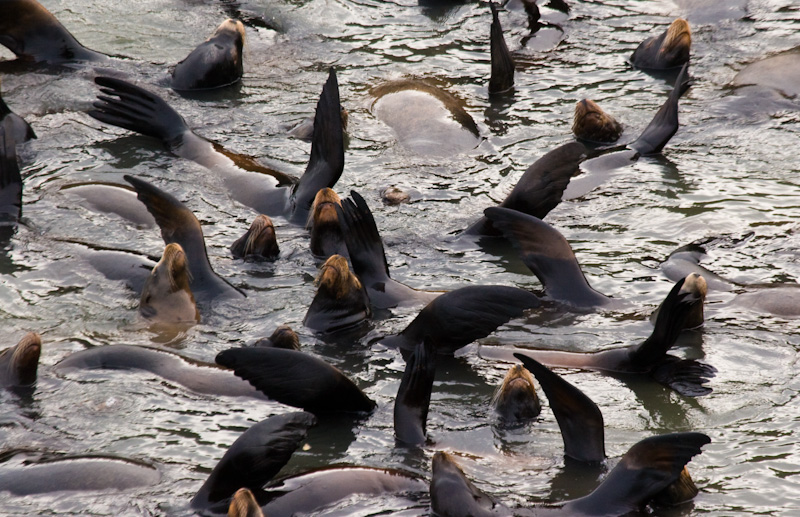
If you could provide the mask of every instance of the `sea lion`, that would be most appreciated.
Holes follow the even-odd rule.
[[[219,353],[216,357],[217,364],[233,369],[236,375],[246,380],[272,400],[308,411],[317,415],[341,412],[370,412],[377,406],[356,385],[339,370],[321,359],[300,351],[275,348],[232,348]]]
[[[662,70],[684,66],[690,60],[691,32],[688,22],[681,18],[677,18],[670,25],[667,30],[657,36],[650,37],[644,41],[635,49],[630,58],[631,65],[641,69]]]
[[[190,276],[185,253],[179,244],[171,243],[166,246],[161,259],[154,267],[143,288],[140,299],[139,312],[148,320],[166,323],[176,323],[197,322],[201,320],[190,285]]]
[[[392,206],[411,202],[411,193],[396,186],[390,186],[380,190],[380,195],[381,199],[385,205]]]
[[[490,95],[495,95],[507,92],[513,88],[514,82],[514,64],[504,38],[502,27],[500,23],[496,4],[491,0],[489,4],[492,16],[492,21],[490,31],[490,40],[491,74],[488,89]]]
[[[216,364],[194,360],[166,350],[141,346],[121,345],[106,345],[76,352],[69,355],[55,365],[55,370],[60,373],[81,369],[143,370],[159,376],[167,380],[181,385],[197,393],[226,396],[243,396],[264,399],[264,395],[249,384],[235,376],[231,371],[221,368]]]
[[[227,513],[228,517],[265,517],[253,494],[248,488],[241,488],[234,493]]]
[[[135,188],[138,198],[147,208],[159,225],[165,244],[176,243],[180,245],[184,252],[189,271],[189,277],[191,290],[201,303],[214,299],[237,298],[247,296],[215,273],[209,262],[202,230],[199,222],[192,212],[178,199],[147,182],[126,174],[123,178]]]
[[[19,60],[55,64],[76,61],[101,61],[107,59],[107,56],[84,47],[68,31],[50,12],[35,0],[0,0],[0,9],[4,14],[0,22],[0,43],[13,52]]]
[[[256,341],[252,346],[259,347],[270,347],[297,350],[300,350],[299,338],[292,328],[287,325],[282,325],[278,327],[269,338],[262,338]]]
[[[396,440],[404,445],[411,446],[419,446],[425,443],[426,437],[427,416],[430,403],[436,368],[436,358],[433,344],[427,338],[418,344],[406,361],[406,367],[395,399],[394,412],[394,427]]]
[[[252,426],[234,441],[214,468],[208,478],[198,491],[191,501],[191,508],[199,510],[205,510],[226,502],[238,489],[245,488],[258,492],[265,483],[274,477],[289,460],[301,441],[305,438],[308,430],[316,421],[313,415],[305,412],[293,412],[270,417]]]
[[[0,386],[5,387],[28,386],[36,383],[39,360],[41,352],[41,339],[38,333],[29,332],[15,345],[0,351]]]
[[[512,426],[521,424],[534,418],[541,413],[541,404],[534,385],[533,378],[528,370],[521,365],[513,365],[509,370],[493,396],[492,404],[501,424],[505,426]]]
[[[326,260],[333,255],[348,257],[347,247],[344,240],[335,205],[341,206],[341,200],[337,193],[328,187],[318,191],[314,199],[306,227],[310,232],[310,247],[312,255],[322,260]]]
[[[112,456],[94,456],[48,455],[38,454],[33,456],[29,453],[18,453],[0,466],[0,492],[9,492],[15,495],[22,496],[52,492],[71,491],[124,490],[142,486],[156,485],[162,479],[159,470],[148,463]],[[17,463],[13,467],[7,463]]]
[[[156,226],[156,221],[146,208],[137,198],[136,191],[127,185],[122,185],[114,183],[96,182],[89,182],[85,183],[72,183],[60,187],[60,191],[69,196],[80,198],[81,205],[98,212],[115,214],[141,228],[150,228]]]
[[[6,116],[0,123],[0,224],[3,228],[2,236],[1,240],[7,240],[13,232],[22,214],[22,192],[23,186],[21,174],[16,152],[16,141],[13,135],[14,129],[14,120]]]
[[[589,99],[584,99],[576,103],[573,120],[572,130],[574,135],[581,140],[591,143],[600,143],[604,144],[616,142],[622,133],[623,129],[622,125],[612,116],[607,113],[596,103]]]
[[[393,129],[398,140],[402,146],[418,154],[436,156],[448,156],[462,153],[475,148],[480,142],[479,131],[473,119],[464,109],[463,102],[444,90],[427,82],[419,80],[406,79],[386,83],[373,88],[370,92],[375,99],[371,107],[373,114]]]
[[[240,20],[227,19],[221,23],[207,40],[196,48],[185,58],[176,65],[172,73],[171,87],[179,91],[212,89],[227,86],[240,81],[243,74],[242,52],[245,39],[245,28]]]
[[[254,219],[246,233],[234,242],[230,247],[230,251],[234,257],[244,259],[248,261],[271,260],[275,260],[279,256],[280,252],[273,223],[269,217],[263,214],[259,214]]]
[[[683,469],[693,456],[701,453],[701,448],[712,441],[706,434],[693,432],[667,434],[646,438],[633,445],[594,491],[587,496],[567,502],[559,507],[511,510],[478,489],[464,474],[449,454],[437,450],[433,457],[431,492],[431,509],[435,515],[443,517],[461,517],[468,515],[479,517],[498,515],[607,516],[627,515],[633,512],[641,512],[650,501],[680,477]]]
[[[36,139],[36,134],[28,123],[20,116],[12,112],[0,94],[0,123],[5,128],[6,138],[11,138],[16,144],[20,144],[32,139]],[[7,124],[6,120],[10,120]]]
[[[521,316],[525,310],[539,307],[541,303],[538,297],[527,291],[515,287],[486,285],[477,285],[464,287],[443,294],[436,298],[423,308],[417,316],[401,333],[384,337],[380,342],[387,346],[398,347],[407,351],[414,350],[426,337],[430,338],[438,354],[452,355],[455,351],[475,340],[486,336],[498,327],[513,318]]]
[[[750,63],[737,73],[732,84],[737,87],[752,85],[770,88],[778,91],[784,96],[791,98],[800,96],[800,47]]]
[[[219,174],[233,197],[239,202],[269,216],[285,216],[293,224],[305,224],[313,199],[321,188],[333,186],[342,174],[344,166],[344,149],[338,86],[335,70],[331,68],[318,103],[315,118],[315,129],[308,166],[299,180],[259,164],[251,158],[231,153],[193,133],[180,115],[158,96],[144,89],[122,80],[108,77],[98,77],[94,80],[100,87],[102,93],[88,114],[97,120],[159,139],[176,155],[196,162]],[[274,182],[266,180],[265,175],[273,176]]]
[[[385,309],[431,301],[442,293],[422,291],[414,289],[392,279],[390,275],[383,244],[373,216],[364,198],[355,191],[351,191],[351,199],[345,199],[339,207],[335,207],[350,261],[356,274],[366,288],[370,304],[376,309]]]
[[[333,255],[327,259],[320,269],[316,282],[318,288],[315,296],[303,320],[304,325],[315,332],[324,333],[331,333],[351,329],[364,323],[372,316],[368,295],[359,280],[350,270],[346,259],[338,255]]]

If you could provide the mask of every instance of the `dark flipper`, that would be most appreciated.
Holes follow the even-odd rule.
[[[37,138],[31,126],[20,116],[12,112],[0,94],[0,123],[5,126],[6,133],[12,137],[16,144],[20,144],[29,140]]]
[[[490,33],[491,74],[488,89],[490,95],[504,92],[510,90],[514,84],[514,64],[504,38],[502,28],[500,23],[496,4],[492,0],[489,3],[492,15],[492,21]]]
[[[406,367],[396,397],[394,409],[394,426],[396,439],[406,445],[421,445],[425,443],[427,417],[435,374],[436,366],[436,360],[433,346],[430,340],[426,339],[418,344],[415,350],[407,359]]]
[[[554,299],[580,307],[589,307],[602,305],[609,302],[609,298],[591,288],[584,276],[569,244],[562,234],[551,226],[538,218],[517,211],[499,207],[485,209],[486,216],[499,231],[521,251],[522,260],[531,270],[543,285],[547,294]]]
[[[660,153],[663,148],[677,131],[679,127],[678,112],[679,99],[689,88],[693,84],[687,77],[688,63],[685,63],[677,78],[675,85],[668,98],[660,108],[650,123],[637,140],[628,146],[643,155]]]
[[[466,477],[461,469],[448,454],[440,451],[434,454],[432,461],[432,476],[430,489],[432,514],[441,517],[462,517],[466,516],[479,517],[487,517],[495,515],[492,510],[497,506],[496,502],[489,496],[482,492]]]
[[[683,359],[667,356],[666,360],[662,361],[653,371],[652,375],[655,380],[684,396],[695,397],[707,395],[712,392],[712,388],[704,386],[716,373],[716,368],[692,359]]]
[[[567,503],[562,509],[572,515],[623,515],[640,510],[659,492],[678,479],[684,467],[693,457],[701,452],[701,447],[712,441],[705,434],[693,432],[669,434],[647,438],[632,446],[597,489],[588,496]]]
[[[521,316],[526,309],[535,308],[540,305],[540,300],[532,293],[515,287],[501,286],[468,286],[444,294],[430,302],[408,326],[400,334],[384,338],[383,343],[389,346],[397,346],[412,351],[425,336],[430,337],[436,348],[436,354],[452,354],[458,349],[493,332],[496,328],[513,318]]]
[[[367,286],[378,283],[385,283],[391,280],[383,244],[373,216],[364,198],[355,191],[351,191],[351,199],[342,199],[342,206],[336,208],[342,230],[347,246],[348,254],[354,271],[361,281]]]
[[[375,404],[356,385],[339,370],[321,359],[299,351],[275,348],[234,348],[219,353],[216,357],[216,362],[221,365],[233,369],[236,375],[246,380],[273,400],[317,414],[340,412],[368,412],[374,410]]]
[[[102,122],[130,130],[141,134],[159,139],[171,148],[180,144],[183,134],[189,130],[183,118],[160,97],[144,89],[120,79],[99,76],[94,79],[104,95],[99,95],[98,100],[93,103],[94,109],[88,111],[88,115]]]
[[[125,174],[124,179],[136,189],[138,198],[153,216],[160,228],[164,244],[175,243],[180,244],[186,254],[191,274],[191,289],[199,300],[221,296],[244,296],[244,294],[216,274],[209,263],[203,233],[199,222],[192,212],[181,202],[171,195],[140,179]]]
[[[271,480],[289,460],[301,441],[305,438],[308,428],[316,422],[312,414],[301,412],[296,412],[273,416],[252,426],[235,441],[221,459],[191,502],[191,507],[197,509],[206,508],[232,497],[237,490],[244,487],[258,492],[267,481]]]
[[[596,404],[580,390],[535,360],[521,353],[515,353],[514,356],[536,377],[549,400],[550,406],[559,425],[564,443],[565,455],[582,462],[601,462],[605,459],[603,418],[600,410]]]
[[[305,224],[314,199],[319,190],[326,187],[332,188],[336,183],[343,172],[344,164],[344,140],[341,115],[341,109],[337,78],[334,68],[331,68],[317,105],[314,122],[314,129],[310,159],[307,168],[295,187],[292,200],[293,206],[290,219],[297,224]]]
[[[587,148],[579,142],[570,142],[550,151],[533,163],[524,173],[512,191],[499,206],[516,210],[542,219],[561,202],[563,194],[572,177],[578,173],[580,163],[587,158]],[[499,235],[498,231],[493,228],[491,223],[484,216],[463,233],[473,235]]]
[[[21,216],[22,208],[22,191],[23,185],[15,147],[17,142],[10,132],[12,121],[7,117],[0,125],[0,224],[9,225],[15,224]]]

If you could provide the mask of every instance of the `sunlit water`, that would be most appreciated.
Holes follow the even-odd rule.
[[[432,11],[408,0],[398,3],[363,0],[242,3],[241,12],[251,20],[264,15],[280,32],[249,24],[242,86],[204,99],[184,99],[162,87],[169,66],[180,60],[228,15],[231,2],[160,0],[93,2],[81,0],[43,2],[87,47],[122,58],[102,66],[124,72],[164,95],[200,135],[299,175],[308,159],[309,145],[286,137],[285,128],[312,114],[329,66],[337,66],[342,102],[351,114],[345,172],[335,189],[343,195],[358,189],[373,209],[394,278],[415,287],[447,290],[483,282],[537,289],[538,283],[510,251],[501,258],[452,237],[508,193],[526,167],[548,150],[569,140],[573,103],[588,96],[626,124],[625,141],[634,139],[664,100],[672,85],[629,68],[626,59],[639,42],[684,15],[693,26],[692,88],[680,102],[681,127],[661,157],[641,159],[586,196],[557,207],[547,218],[571,243],[590,283],[599,291],[631,302],[629,311],[580,315],[544,314],[510,322],[481,343],[587,351],[640,342],[651,332],[647,317],[672,287],[658,265],[677,246],[713,236],[706,265],[718,274],[746,282],[795,281],[800,275],[798,247],[800,118],[797,101],[780,97],[756,105],[745,90],[730,87],[734,75],[750,62],[800,45],[800,8],[793,0],[572,2],[569,16],[544,8],[543,16],[562,27],[521,43],[528,30],[520,8],[500,12],[508,43],[518,62],[514,98],[496,104],[487,102],[489,9],[475,3]],[[71,73],[27,69],[2,75],[3,97],[32,124],[40,138],[20,149],[24,182],[24,222],[1,257],[0,315],[4,343],[12,346],[28,329],[42,333],[44,343],[38,385],[29,398],[2,391],[1,445],[69,453],[113,454],[151,462],[163,473],[160,485],[118,493],[61,493],[21,498],[0,493],[2,514],[189,515],[188,502],[229,445],[254,422],[289,409],[276,403],[198,395],[142,372],[73,372],[63,379],[51,367],[69,353],[93,346],[120,344],[166,345],[190,357],[210,361],[220,350],[249,343],[286,323],[300,332],[303,348],[339,366],[379,404],[370,417],[319,424],[283,472],[290,473],[331,464],[397,467],[429,478],[433,451],[451,450],[479,487],[511,506],[567,500],[592,490],[563,479],[563,449],[557,425],[548,409],[531,426],[509,431],[496,428],[488,401],[509,365],[481,359],[478,345],[469,346],[439,367],[427,426],[432,444],[417,452],[395,448],[391,410],[404,365],[399,353],[372,343],[378,335],[401,330],[420,308],[401,309],[373,323],[367,336],[325,343],[303,328],[302,319],[314,293],[315,264],[305,231],[277,219],[281,259],[258,265],[230,259],[227,246],[244,232],[255,214],[234,202],[207,169],[167,154],[157,142],[100,124],[84,114],[97,91],[90,79],[98,72],[87,67]],[[689,465],[701,492],[692,503],[659,515],[734,514],[789,515],[799,510],[798,320],[774,318],[730,303],[733,293],[710,293],[705,328],[684,338],[676,354],[701,358],[718,369],[710,396],[690,400],[655,384],[630,385],[589,372],[561,372],[599,404],[605,418],[608,456],[614,459],[643,437],[673,431],[702,430],[714,440]],[[94,213],[60,191],[63,185],[87,181],[121,182],[124,173],[149,179],[186,202],[202,222],[213,267],[249,295],[244,301],[216,307],[201,323],[175,338],[151,331],[138,319],[136,295],[91,269],[84,260],[93,245],[158,256],[164,247],[158,229],[140,229],[113,215]],[[410,77],[432,77],[465,102],[483,137],[478,148],[454,157],[421,156],[398,145],[392,130],[370,113],[369,89],[383,81]],[[403,515],[427,514],[426,502],[355,497],[328,511],[332,515],[369,515],[405,508]],[[415,203],[383,207],[378,192],[391,184],[415,191]]]

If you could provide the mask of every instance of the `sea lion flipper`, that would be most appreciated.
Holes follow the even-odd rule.
[[[604,438],[604,424],[602,414],[597,405],[583,392],[537,361],[521,353],[513,354],[537,379],[544,392],[547,396],[552,410],[559,425],[564,443],[565,455],[582,462],[601,462],[605,459]]]
[[[341,206],[336,205],[336,209],[349,256],[354,272],[367,286],[376,282],[385,282],[390,278],[388,264],[386,260],[384,247],[373,216],[364,198],[355,191],[351,191],[351,199],[344,199]]]
[[[219,353],[216,357],[217,364],[233,369],[236,375],[246,380],[256,388],[273,400],[317,414],[337,412],[368,412],[374,410],[375,404],[354,383],[339,370],[321,359],[300,351],[274,348],[232,348]]]
[[[324,187],[332,188],[342,174],[344,166],[344,136],[338,85],[335,69],[331,66],[328,78],[324,86],[316,108],[310,158],[306,170],[295,186],[292,198],[293,206],[291,219],[303,225],[307,219],[310,208],[318,191]]]
[[[183,118],[166,102],[154,93],[120,79],[110,77],[100,76],[95,78],[95,83],[99,85],[104,95],[99,95],[98,100],[93,103],[94,109],[87,111],[88,115],[102,122],[113,125],[159,139],[169,147],[174,147],[180,143],[182,135],[189,130]]]
[[[11,132],[11,120],[7,117],[0,125],[0,222],[17,222],[21,216],[22,206],[22,190],[23,186],[20,169],[17,159],[16,150],[16,141]]]
[[[677,359],[665,361],[658,365],[652,374],[655,380],[684,396],[695,397],[709,395],[713,389],[703,385],[715,376],[717,370],[713,366],[702,363],[693,359]]]
[[[260,491],[264,484],[273,478],[289,460],[301,441],[305,438],[307,431],[315,422],[314,416],[305,412],[295,412],[272,416],[254,425],[236,439],[214,468],[206,481],[191,501],[191,506],[196,509],[207,508],[231,497],[239,489],[243,487],[255,491]]]
[[[494,499],[477,488],[466,476],[449,454],[438,450],[432,457],[432,475],[430,487],[431,505],[433,515],[445,517],[459,517],[463,516],[482,517],[489,517],[499,514],[494,511],[498,505]]]
[[[669,96],[640,136],[629,147],[643,155],[660,153],[663,148],[677,131],[679,127],[678,111],[679,99],[689,88],[693,84],[687,77],[688,61],[683,66],[676,80],[675,85]]]
[[[602,305],[608,301],[607,297],[591,288],[582,272],[570,245],[560,232],[539,218],[506,208],[492,206],[484,211],[485,215],[499,231],[521,251],[522,260],[542,283],[548,295],[555,299],[579,306],[589,306]]]
[[[436,367],[436,360],[433,345],[429,339],[425,338],[408,358],[405,370],[396,397],[394,409],[394,425],[396,440],[408,445],[422,445],[426,439],[426,425]]]
[[[520,316],[528,309],[539,307],[541,303],[538,297],[525,290],[508,286],[478,286],[463,287],[446,293],[432,300],[400,334],[382,339],[383,344],[412,350],[428,334],[435,344],[437,354],[452,354],[458,349],[476,340],[486,336],[511,319]]]
[[[695,432],[683,432],[650,437],[640,441],[630,448],[597,489],[587,496],[567,503],[562,509],[570,515],[594,515],[598,508],[602,508],[605,515],[623,515],[640,510],[653,497],[679,478],[684,467],[693,457],[701,452],[701,447],[711,442],[707,435]]]
[[[497,6],[492,0],[489,3],[492,15],[492,20],[490,34],[491,75],[490,79],[488,89],[490,95],[505,92],[511,89],[514,84],[514,64],[504,38],[502,27],[499,20]]]

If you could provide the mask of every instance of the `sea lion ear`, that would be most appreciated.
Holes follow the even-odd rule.
[[[580,390],[535,360],[521,353],[513,354],[537,379],[548,399],[561,431],[566,456],[584,462],[601,462],[605,460],[604,437],[604,423],[601,411],[595,403]]]

